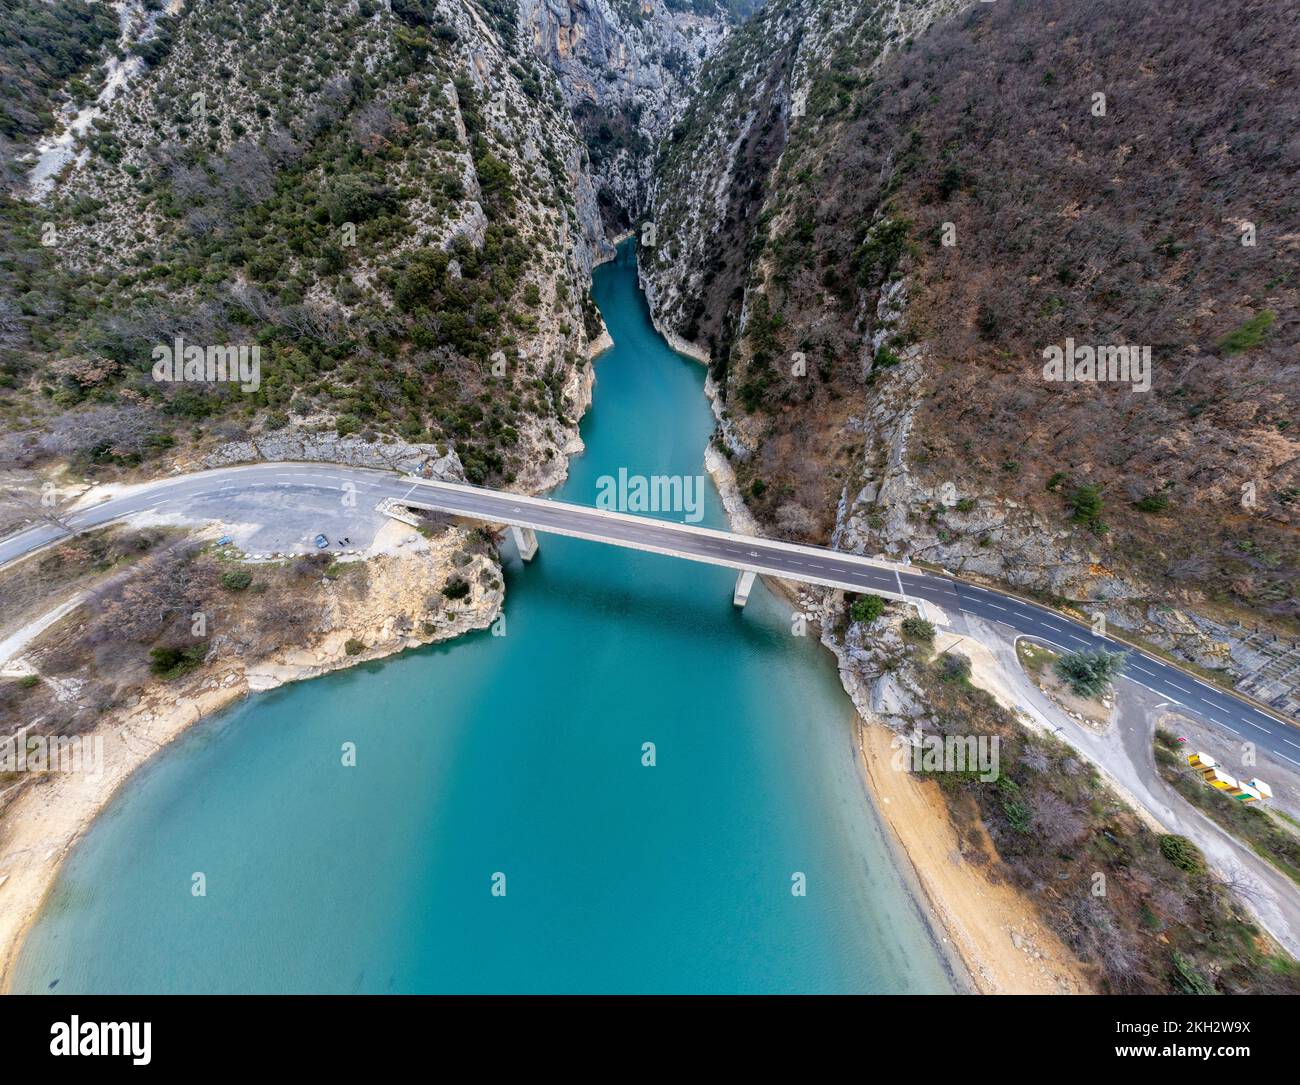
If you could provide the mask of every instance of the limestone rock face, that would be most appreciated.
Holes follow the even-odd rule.
[[[707,15],[672,10],[661,0],[633,0],[632,4],[605,0],[519,0],[519,24],[534,53],[557,73],[562,93],[590,147],[591,169],[609,226],[620,230],[636,219],[644,207],[650,180],[653,146],[667,132],[685,102],[701,63],[727,34],[731,21],[721,7]]]
[[[1094,397],[1067,418],[1045,403],[1034,365],[1026,382],[1017,367],[1026,345],[991,329],[1034,326],[1036,308],[936,304],[944,245],[970,254],[972,222],[949,242],[929,227],[957,228],[956,200],[926,220],[933,192],[902,197],[904,178],[919,176],[904,136],[922,143],[927,98],[911,66],[929,39],[936,57],[979,23],[984,6],[932,0],[902,6],[883,0],[791,0],[767,5],[726,39],[702,68],[696,90],[660,146],[645,218],[656,226],[656,245],[641,247],[639,272],[655,325],[675,346],[711,358],[708,389],[718,423],[715,441],[735,473],[734,488],[766,534],[932,564],[957,574],[1047,596],[1083,618],[1103,613],[1109,623],[1200,666],[1222,670],[1278,708],[1292,639],[1272,616],[1295,617],[1287,531],[1293,523],[1295,445],[1271,391],[1241,403],[1211,387],[1200,398],[1223,411],[1214,423],[1195,421],[1201,410],[1140,413],[1128,400]],[[1242,461],[1223,462],[1224,430],[1196,438],[1198,427],[1221,424],[1254,441],[1252,474],[1286,496],[1243,516],[1227,485],[1244,479]],[[1105,492],[1105,523],[1073,516],[1071,490],[1087,483]],[[864,680],[854,700],[899,703],[898,690]],[[1198,317],[1187,322],[1186,343],[1211,343],[1221,333]],[[881,100],[900,101],[898,131],[884,141]],[[1263,631],[1241,629],[1239,598],[1259,607]],[[1183,512],[1220,533],[1207,539],[1177,529]],[[1172,495],[1167,514],[1141,508],[1157,488]],[[950,328],[959,329],[977,344],[960,354]],[[789,361],[803,351],[807,366],[795,376]],[[1217,583],[1201,583],[1202,569],[1218,574]]]
[[[111,390],[135,405],[163,406],[188,390],[146,376],[155,344],[241,345],[257,340],[262,399],[205,404],[207,425],[152,459],[162,470],[287,458],[414,470],[454,446],[470,478],[502,485],[557,482],[587,403],[591,269],[612,254],[599,189],[571,102],[625,100],[659,79],[657,61],[641,59],[641,38],[624,42],[613,9],[547,8],[537,30],[573,63],[550,71],[512,13],[442,0],[417,5],[328,0],[307,6],[274,0],[234,13],[189,3],[167,19],[170,45],[147,64],[132,55],[129,79],[96,110],[93,147],[79,137],[74,162],[38,194],[59,226],[59,244],[48,249],[64,273],[100,275],[114,296],[92,319],[61,311],[52,358],[65,356],[60,344],[106,334],[125,362],[113,363]],[[624,87],[582,75],[583,65],[607,63],[630,80]],[[110,387],[89,360],[54,376]],[[519,390],[545,380],[564,395],[499,394],[505,382]],[[11,311],[8,284],[0,284],[0,314]],[[52,210],[67,205],[83,209],[74,216]],[[470,425],[489,412],[493,427]],[[204,119],[191,125],[191,101]],[[195,256],[199,241],[214,255]]]
[[[318,434],[285,428],[248,440],[228,442],[202,457],[196,466],[206,469],[259,461],[288,461],[337,463],[351,466],[395,470],[405,473],[422,473],[428,477],[446,481],[465,481],[464,470],[454,449],[442,453],[436,445],[362,440],[355,437],[339,437],[329,433]]]

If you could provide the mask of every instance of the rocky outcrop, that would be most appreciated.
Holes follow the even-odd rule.
[[[308,7],[276,1],[226,12],[189,4],[174,17],[175,33],[100,110],[92,129],[76,138],[75,163],[28,213],[57,224],[58,242],[43,249],[39,277],[13,287],[31,298],[89,292],[97,304],[76,308],[40,303],[49,335],[26,344],[31,373],[48,367],[58,395],[42,397],[39,375],[25,386],[33,426],[54,425],[60,412],[93,402],[117,409],[158,407],[156,430],[180,430],[182,417],[208,422],[151,449],[148,467],[291,458],[410,469],[454,446],[471,481],[530,487],[557,483],[589,399],[588,292],[592,267],[611,253],[590,160],[554,72],[532,54],[514,16],[448,0],[399,5],[330,0]],[[261,384],[229,395],[221,382],[151,379],[150,352],[180,335],[190,344],[258,343]],[[94,340],[112,360],[108,377],[58,368],[65,342]],[[7,349],[33,326],[28,315],[9,330],[10,286],[0,283],[0,333]],[[626,94],[654,78],[633,75]],[[304,40],[312,41],[315,62],[302,57]]]
[[[1146,187],[1127,134],[1113,158],[1075,152],[1082,134],[1065,107],[1115,44],[1067,4],[1052,3],[1024,18],[1008,9],[931,0],[910,4],[774,0],[717,49],[657,161],[648,213],[658,243],[642,248],[641,277],[656,326],[711,357],[710,396],[737,487],[765,532],[869,554],[905,555],[970,577],[1012,586],[1108,622],[1194,663],[1251,681],[1267,667],[1268,702],[1277,707],[1291,647],[1246,642],[1255,617],[1285,641],[1294,639],[1296,463],[1283,335],[1254,333],[1294,306],[1293,296],[1252,253],[1224,279],[1224,249],[1208,242],[1223,220],[1219,176],[1158,117],[1127,115],[1141,152],[1169,163],[1181,180],[1175,209]],[[1133,9],[1102,0],[1111,13],[1134,27],[1124,41],[1160,40],[1167,57],[1124,85],[1128,99],[1177,100],[1187,85],[1178,72],[1212,64],[1232,101],[1204,124],[1229,141],[1247,115],[1266,133],[1286,107],[1270,88],[1273,52],[1260,48],[1250,69],[1226,39],[1192,59],[1170,8]],[[1040,348],[1091,325],[1101,337],[1127,322],[1165,340],[1164,380],[1148,388],[1064,389],[1041,373]],[[992,72],[1017,88],[1000,92],[1037,118],[1062,113],[1051,134],[1007,149],[1002,107],[962,111]],[[1248,180],[1254,204],[1274,204],[1280,192],[1281,159],[1261,158]],[[1069,46],[1042,80],[1022,66],[1069,26]],[[1263,11],[1245,0],[1234,15],[1206,3],[1205,16],[1226,29]],[[1025,43],[991,61],[988,48],[1013,22]],[[1135,278],[1098,292],[1095,268],[1123,265]],[[1165,246],[1125,224],[1168,220]],[[1132,257],[1121,262],[1106,245],[1130,233]],[[1259,345],[1239,350],[1234,325]],[[1041,166],[1026,167],[1028,145],[1042,155]]]
[[[700,65],[727,33],[733,18],[720,6],[703,14],[673,9],[663,0],[519,0],[519,23],[535,54],[556,71],[564,98],[585,138],[607,225],[614,232],[637,218],[645,205],[652,165],[652,151],[682,108]]]
[[[289,429],[267,433],[247,440],[228,442],[198,457],[193,464],[182,464],[182,469],[208,469],[258,461],[275,462],[321,462],[423,474],[427,477],[449,481],[464,481],[464,470],[454,449],[444,452],[435,445],[376,441]]]

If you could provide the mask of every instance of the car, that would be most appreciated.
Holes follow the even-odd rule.
[[[329,546],[329,541],[326,535],[322,534],[317,534],[313,540],[313,542],[317,549],[323,549]]]

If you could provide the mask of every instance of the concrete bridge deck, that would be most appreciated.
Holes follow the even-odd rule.
[[[925,609],[916,591],[909,591],[904,578],[913,574],[906,565],[814,547],[798,545],[691,525],[441,481],[415,480],[406,495],[396,499],[396,503],[506,525],[521,532],[549,532],[731,568],[740,571],[734,602],[743,606],[755,574],[906,601]],[[526,560],[536,543],[526,535],[515,537]]]

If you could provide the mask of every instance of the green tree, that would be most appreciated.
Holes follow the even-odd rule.
[[[167,680],[177,678],[198,668],[203,663],[207,650],[205,645],[191,645],[186,647],[170,646],[157,646],[150,651],[150,668],[153,673]]]
[[[1056,673],[1068,683],[1075,694],[1091,697],[1100,694],[1113,679],[1123,673],[1126,658],[1120,653],[1112,653],[1102,649],[1083,649],[1058,658],[1055,664]]]
[[[883,598],[869,594],[861,596],[854,601],[850,609],[851,618],[855,622],[872,622],[883,613],[885,605]]]
[[[1185,837],[1173,834],[1168,834],[1160,837],[1159,845],[1161,853],[1169,862],[1190,874],[1199,874],[1204,872],[1205,866],[1203,855],[1192,842]]]
[[[1083,484],[1074,488],[1068,499],[1072,512],[1072,521],[1085,525],[1096,534],[1103,534],[1108,530],[1101,518],[1103,503],[1100,488],[1094,484]]]

